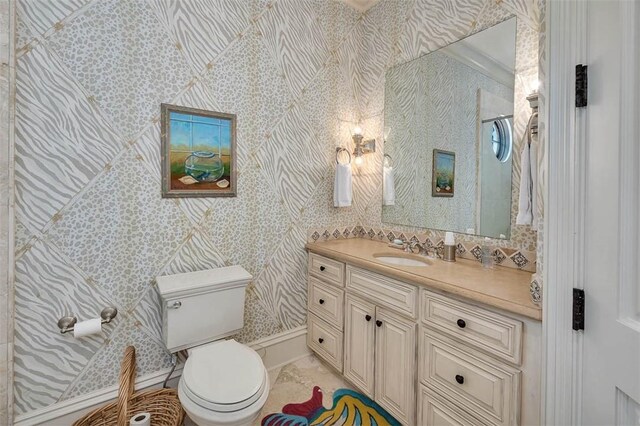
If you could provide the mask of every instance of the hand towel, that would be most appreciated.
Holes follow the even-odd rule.
[[[334,190],[334,207],[349,207],[352,203],[352,176],[351,163],[347,164],[337,164],[336,167]]]
[[[531,188],[531,173],[530,150],[529,144],[525,141],[521,154],[521,171],[519,192],[518,211],[516,222],[517,225],[530,225],[532,221],[532,211]]]
[[[521,171],[519,192],[518,211],[516,219],[516,225],[538,225],[534,221],[535,210],[537,207],[536,193],[537,177],[537,154],[535,146],[532,146],[531,133],[531,125],[534,115],[532,115],[527,125],[523,139],[523,148],[521,154]]]
[[[531,192],[531,212],[532,220],[531,224],[534,231],[538,231],[538,221],[539,219],[537,190],[538,186],[538,170],[537,166],[538,162],[537,151],[537,143],[534,139],[529,145],[530,157]]]
[[[394,180],[393,167],[389,166],[383,166],[383,205],[390,206],[395,205],[395,187]]]

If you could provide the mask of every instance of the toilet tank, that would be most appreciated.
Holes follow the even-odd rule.
[[[163,340],[168,350],[172,353],[220,339],[233,334],[242,329],[244,320],[244,310],[245,288],[253,277],[239,265],[166,276],[156,277],[162,305],[162,318]]]

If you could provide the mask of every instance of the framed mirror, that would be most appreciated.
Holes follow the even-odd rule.
[[[516,21],[515,17],[441,49],[389,69],[386,74],[385,91],[385,153],[382,222],[508,239],[511,234],[512,189],[512,160],[516,154],[513,128],[516,36]]]

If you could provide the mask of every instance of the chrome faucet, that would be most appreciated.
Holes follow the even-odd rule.
[[[422,255],[428,255],[428,246],[419,242],[420,241],[409,242],[409,247],[408,251],[412,253],[416,253],[416,248],[417,250],[417,254]]]

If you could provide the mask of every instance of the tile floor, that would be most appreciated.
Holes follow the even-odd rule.
[[[280,412],[283,406],[292,402],[304,402],[310,398],[313,387],[317,385],[323,390],[323,405],[328,408],[332,406],[332,396],[334,391],[340,388],[353,388],[342,379],[343,378],[313,355],[311,355],[287,365],[269,370],[271,388],[269,396],[256,425],[259,425],[263,417],[271,413]],[[196,426],[188,418],[184,426]]]

